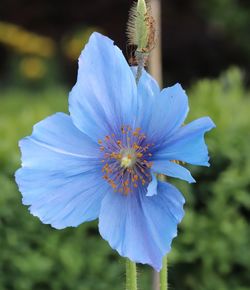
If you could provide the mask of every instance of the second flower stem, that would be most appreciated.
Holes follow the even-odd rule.
[[[168,278],[167,261],[167,257],[166,255],[163,259],[163,263],[162,268],[160,272],[160,290],[167,290],[168,288],[168,284],[167,282]]]
[[[128,259],[126,259],[126,290],[137,290],[137,279],[136,264]]]

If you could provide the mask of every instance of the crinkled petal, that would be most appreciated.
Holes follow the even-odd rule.
[[[179,83],[173,86],[162,90],[159,96],[155,100],[154,104],[151,108],[152,112],[152,115],[147,132],[147,134],[152,140],[157,140],[158,144],[164,141],[176,131],[183,123],[187,115],[189,109],[188,104],[188,100],[187,96],[185,92]]]
[[[120,49],[114,45],[112,40],[98,33],[93,33],[88,43],[83,50],[79,59],[79,67],[77,81],[70,94],[69,101],[69,110],[74,123],[80,130],[88,135],[96,142],[113,131],[119,130],[122,125],[127,125],[134,126],[130,123],[135,119],[137,108],[137,103],[136,84],[133,74],[124,57]]]
[[[194,183],[195,181],[190,172],[185,168],[177,163],[166,160],[162,159],[164,160],[157,160],[153,161],[153,164],[152,169],[154,172],[161,173],[168,176],[178,178],[189,182],[190,183]]]
[[[158,182],[158,194],[148,198],[144,193],[123,195],[112,192],[108,193],[103,200],[99,218],[99,230],[103,238],[109,242],[110,246],[118,251],[121,256],[127,257],[131,260],[138,263],[148,264],[152,266],[158,271],[162,268],[162,259],[166,253],[170,251],[172,239],[177,235],[177,225],[181,220],[184,214],[183,207],[184,199],[180,192],[173,186],[167,183]]]
[[[209,166],[209,159],[207,147],[205,143],[204,136],[205,133],[215,127],[215,125],[212,120],[208,117],[203,117],[192,122],[180,128],[159,150],[159,151],[154,153],[154,160],[177,160],[185,162],[196,165]]]
[[[39,217],[42,222],[50,224],[57,228],[63,228],[69,226],[76,226],[85,221],[94,219],[98,217],[101,202],[107,190],[107,186],[101,176],[101,163],[97,157],[98,151],[98,146],[74,126],[69,116],[62,113],[58,113],[42,121],[35,125],[32,135],[23,139],[20,143],[20,147],[22,154],[22,168],[16,172],[16,180],[23,197],[23,203],[30,206],[30,210],[32,214]]]

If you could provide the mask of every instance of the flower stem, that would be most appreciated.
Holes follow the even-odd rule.
[[[126,290],[137,290],[137,279],[136,264],[128,259],[126,259]]]
[[[168,289],[168,285],[167,281],[168,279],[167,262],[167,257],[166,255],[163,259],[163,263],[162,268],[160,272],[160,290],[166,290]]]
[[[139,82],[140,76],[141,78],[143,66],[140,64],[138,64],[137,72],[136,77],[136,81],[137,85]]]
[[[135,55],[137,61],[137,65],[136,82],[138,85],[139,81],[139,80],[142,74],[143,69],[145,65],[145,63],[148,57],[148,53],[137,51],[136,50]]]

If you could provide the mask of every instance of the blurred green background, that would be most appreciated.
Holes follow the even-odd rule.
[[[17,144],[19,139],[31,133],[33,125],[45,117],[58,111],[67,112],[67,95],[75,80],[78,55],[93,30],[98,30],[110,36],[126,51],[124,31],[129,7],[133,1],[92,0],[89,4],[74,0],[68,2],[33,1],[1,0],[0,5],[0,208],[0,290],[61,290],[124,289],[124,262],[99,236],[96,222],[84,224],[77,228],[58,231],[40,223],[38,219],[30,215],[27,208],[21,204],[21,198],[14,181],[13,174],[20,165],[20,156]],[[171,0],[162,2],[162,27],[164,83],[170,85],[178,81],[184,83],[191,102],[189,120],[208,114],[218,127],[206,136],[211,154],[211,168],[190,167],[198,183],[191,185],[171,179],[183,192],[187,200],[185,217],[179,228],[179,236],[173,241],[173,249],[169,257],[169,277],[170,289],[183,290],[250,290],[250,280],[250,141],[250,38],[249,34],[250,20],[250,3],[246,0],[177,1]],[[151,290],[151,269],[146,266],[139,266],[139,289]]]

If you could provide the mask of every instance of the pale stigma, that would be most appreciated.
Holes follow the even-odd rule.
[[[127,149],[123,150],[125,149],[121,150],[121,154],[122,156],[120,165],[122,166],[120,167],[126,168],[130,168],[134,166],[136,162],[136,158],[137,159],[134,151],[129,149]]]

